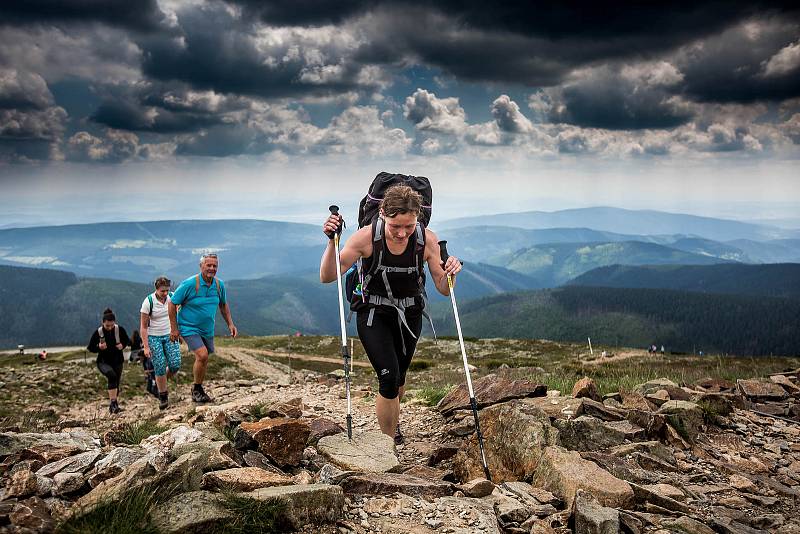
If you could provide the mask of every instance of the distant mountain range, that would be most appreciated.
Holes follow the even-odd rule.
[[[594,207],[550,212],[533,211],[469,217],[447,220],[435,225],[438,230],[479,226],[502,226],[529,229],[560,228],[589,228],[599,231],[623,234],[656,235],[666,235],[679,234],[721,241],[738,239],[765,240],[800,237],[800,230],[789,230],[772,226],[706,217],[649,210],[631,210],[609,207]]]
[[[435,229],[441,239],[448,239],[451,252],[472,264],[478,262],[517,271],[535,279],[523,282],[530,287],[551,286],[596,267],[609,264],[676,263],[682,257],[689,263],[706,263],[692,256],[676,255],[675,250],[725,261],[759,263],[800,261],[800,237],[769,240],[751,237],[792,232],[745,223],[656,212],[635,212],[610,208],[592,208],[545,214],[538,212],[481,217],[462,221],[470,225],[462,227],[451,221]],[[199,255],[206,250],[220,252],[222,277],[229,279],[255,279],[271,275],[299,275],[316,272],[325,241],[317,225],[255,220],[184,220],[113,223],[5,229],[0,230],[0,264],[67,270],[82,276],[149,282],[159,275],[180,279],[195,272]],[[577,269],[569,263],[569,255],[555,254],[550,273],[535,273],[523,256],[537,256],[542,252],[533,247],[572,244],[576,250],[616,242],[636,242],[668,247],[672,250],[653,249],[646,260],[639,254],[643,246],[626,246],[615,258],[583,257],[589,262]],[[575,223],[579,226],[532,229],[510,226],[485,226],[497,218],[520,224]],[[706,228],[716,229],[712,234],[737,238],[726,242],[701,234]],[[613,226],[611,221],[626,232],[598,228],[587,224]]]
[[[592,243],[564,243],[546,244],[522,249],[494,260],[507,268],[524,274],[538,281],[541,287],[552,287],[560,285],[586,272],[601,266],[618,264],[635,265],[662,264],[688,264],[705,265],[727,261],[716,257],[697,254],[653,243],[632,242]]]
[[[646,288],[680,290],[707,293],[719,293],[790,298],[800,298],[800,264],[772,264],[764,265],[719,264],[715,265],[658,265],[638,266],[616,265],[594,269],[568,282],[570,286],[594,286],[628,288]]]
[[[207,251],[218,252],[225,278],[257,278],[272,274],[295,273],[315,269],[325,245],[325,239],[318,227],[314,225],[254,220],[207,220],[203,221],[155,221],[136,223],[110,223],[27,228],[0,230],[0,264],[52,268],[70,271],[83,276],[116,278],[130,281],[151,282],[156,276],[164,274],[174,279],[180,279],[196,272],[200,254]]]

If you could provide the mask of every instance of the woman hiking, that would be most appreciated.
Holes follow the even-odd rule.
[[[382,220],[362,227],[348,239],[340,252],[341,272],[345,272],[357,259],[362,258],[362,272],[369,272],[373,261],[377,261],[382,267],[380,276],[371,277],[362,290],[369,298],[355,300],[351,308],[356,312],[358,334],[378,378],[380,392],[376,397],[376,414],[381,431],[394,438],[396,444],[403,443],[403,438],[399,425],[400,399],[404,395],[406,375],[421,331],[424,303],[419,273],[414,268],[420,255],[427,264],[436,288],[442,295],[449,296],[448,275],[455,276],[461,269],[460,261],[451,255],[445,263],[441,261],[437,235],[424,227],[424,248],[417,246],[420,234],[417,224],[423,204],[421,195],[407,185],[394,185],[387,190],[381,201],[378,217]],[[327,284],[336,280],[335,246],[333,237],[342,221],[340,214],[333,214],[324,223],[323,232],[331,239],[321,259],[320,281]],[[373,254],[373,242],[382,247],[382,252],[377,260]],[[377,240],[375,232],[378,227],[384,230]]]
[[[117,324],[115,315],[109,307],[103,313],[101,326],[93,332],[87,350],[93,353],[97,353],[97,366],[99,370],[107,379],[107,388],[109,400],[109,412],[114,415],[121,411],[118,402],[119,385],[121,381],[124,362],[123,349],[131,343],[124,328]]]
[[[175,375],[181,367],[180,341],[170,341],[170,324],[168,302],[170,294],[171,281],[165,277],[158,277],[154,283],[155,291],[145,298],[140,309],[140,328],[144,342],[144,357],[150,360],[154,371],[160,410],[168,408],[168,400],[167,379]]]

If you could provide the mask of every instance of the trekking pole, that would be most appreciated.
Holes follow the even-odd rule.
[[[340,237],[344,225],[343,221],[338,227],[334,236],[335,255],[337,278],[338,297],[341,332],[341,352],[343,359],[343,363],[345,374],[345,380],[347,404],[347,414],[346,418],[347,428],[348,440],[352,440],[352,422],[350,382],[350,368],[349,364],[350,356],[348,349],[342,292],[341,269],[339,249]],[[338,215],[339,208],[335,205],[331,205],[329,209],[332,215]]]
[[[466,352],[457,307],[452,276],[448,274],[447,277],[450,294],[460,346],[466,379],[474,421],[483,467],[487,480],[492,481],[485,454],[482,433],[480,428],[477,404],[473,389],[470,371],[468,365]],[[439,241],[441,259],[443,263],[448,259],[449,255],[446,248],[446,241]]]

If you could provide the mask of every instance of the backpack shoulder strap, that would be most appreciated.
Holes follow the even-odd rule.
[[[114,332],[116,344],[120,344],[120,338],[119,329],[119,325],[115,324],[114,327]]]
[[[221,300],[222,297],[221,288],[221,284],[219,279],[215,277],[214,279],[216,283],[217,291],[218,295]]]
[[[200,276],[198,273],[195,277],[195,296],[199,296],[200,280]]]
[[[104,340],[104,335],[103,328],[104,327],[100,326],[97,331],[101,342]]]
[[[149,303],[150,309],[149,313],[147,314],[150,316],[152,316],[153,312],[154,301],[153,300],[153,293],[149,294],[147,298]]]

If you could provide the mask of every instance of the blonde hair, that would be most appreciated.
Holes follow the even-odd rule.
[[[408,186],[399,184],[391,187],[387,190],[381,202],[380,207],[382,212],[385,217],[394,217],[400,214],[412,214],[419,217],[422,207],[422,198],[420,194]]]

